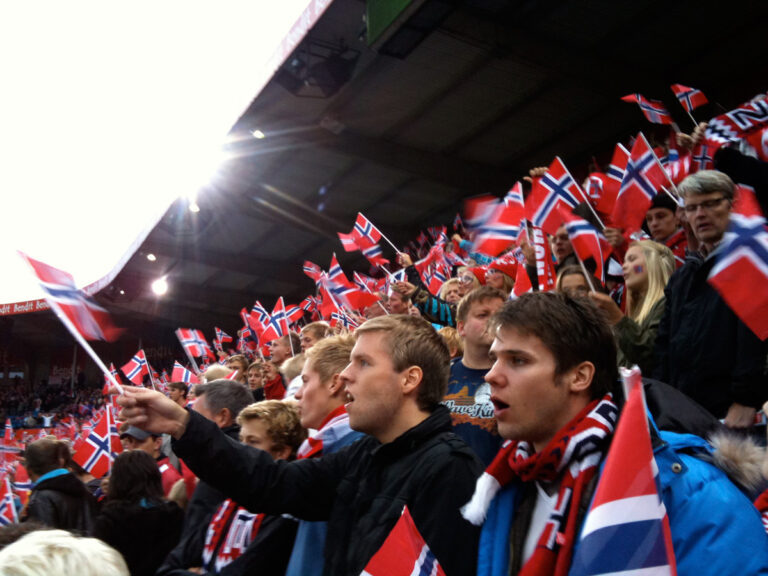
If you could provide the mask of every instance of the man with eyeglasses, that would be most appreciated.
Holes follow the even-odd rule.
[[[766,346],[732,311],[726,303],[708,282],[707,278],[717,259],[720,245],[729,224],[735,187],[733,182],[726,174],[708,169],[689,176],[679,186],[679,192],[684,201],[684,216],[698,243],[698,252],[689,252],[685,265],[671,277],[666,289],[666,309],[659,328],[655,347],[656,359],[655,377],[680,389],[732,428],[749,428],[753,423],[756,412],[768,398],[765,374]],[[755,286],[754,290],[764,290],[765,286]]]

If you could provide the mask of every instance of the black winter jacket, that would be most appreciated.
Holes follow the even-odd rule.
[[[655,377],[674,386],[696,401],[718,418],[723,418],[733,403],[760,408],[768,398],[768,388],[765,375],[766,346],[735,314],[706,280],[716,260],[716,251],[705,259],[695,252],[688,255],[685,265],[674,273],[665,290],[666,308],[658,330],[655,348]],[[764,289],[755,285],[754,290]]]
[[[180,537],[184,518],[184,511],[175,502],[165,502],[145,506],[117,501],[106,503],[96,520],[94,535],[116,549],[123,555],[132,576],[153,576],[169,552],[177,543]]]
[[[43,480],[34,486],[31,492],[27,508],[21,521],[37,521],[53,528],[67,530],[83,535],[92,535],[96,510],[96,501],[82,482],[70,472],[62,475]]]
[[[174,450],[198,475],[253,512],[288,513],[301,519],[328,521],[325,555],[325,573],[334,576],[359,575],[396,523],[407,504],[416,525],[448,576],[462,576],[475,574],[479,530],[461,517],[459,508],[470,499],[483,466],[465,443],[451,431],[450,413],[441,405],[428,418],[393,441],[383,445],[373,437],[366,437],[340,451],[320,458],[275,463],[267,453],[237,443],[218,433],[214,424],[193,412],[183,437],[174,443]]]

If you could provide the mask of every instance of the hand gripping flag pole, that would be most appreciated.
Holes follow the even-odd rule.
[[[121,396],[124,392],[123,387],[119,384],[105,364],[98,356],[72,322],[64,313],[58,303],[51,297],[44,297],[58,318],[101,370],[104,375],[115,387]],[[29,266],[35,276],[37,275],[26,254],[20,251],[17,252]]]

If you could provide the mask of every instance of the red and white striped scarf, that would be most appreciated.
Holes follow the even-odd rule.
[[[317,432],[313,437],[308,438],[302,443],[297,452],[298,459],[322,456],[323,451],[328,446],[347,434],[350,430],[349,425],[349,418],[344,405],[341,405],[327,415]]]
[[[492,500],[501,488],[515,481],[549,483],[560,479],[560,484],[555,508],[540,537],[535,550],[520,572],[521,576],[565,575],[568,571],[578,528],[576,524],[578,508],[584,489],[595,475],[614,430],[619,411],[609,395],[599,400],[595,400],[588,405],[567,425],[563,427],[541,452],[536,453],[528,442],[507,441],[478,481],[472,499],[461,510],[464,517],[475,525],[482,524]]]

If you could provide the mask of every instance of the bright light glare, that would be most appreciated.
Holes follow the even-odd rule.
[[[265,138],[265,135],[261,130],[257,129],[255,130],[253,130],[252,133],[253,137],[257,139],[261,139]]]
[[[199,205],[195,202],[190,202],[189,205],[189,210],[194,213],[198,213],[200,210],[200,209]]]
[[[152,282],[151,287],[152,290],[156,295],[161,296],[167,293],[168,289],[168,284],[165,276]]]
[[[174,200],[202,187],[222,162],[221,146],[227,133],[280,63],[270,61],[275,49],[310,2],[306,0],[282,0],[278,3],[237,0],[221,3],[197,3],[178,0],[114,3],[97,0],[42,0],[38,2],[0,2],[0,53],[14,55],[3,60],[4,93],[0,105],[0,184],[5,218],[0,229],[0,268],[13,282],[0,283],[0,304],[41,297],[41,291],[16,253],[16,249],[71,273],[80,287],[108,275],[126,254],[131,255]]]
[[[147,261],[148,259],[151,263],[152,262],[156,261],[156,256],[152,253],[150,253],[146,255]]]

